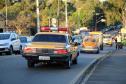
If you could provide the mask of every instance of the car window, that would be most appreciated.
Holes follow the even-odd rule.
[[[87,38],[89,39],[85,39],[85,42],[89,41],[94,42],[96,42],[96,40],[94,39]]]
[[[60,35],[46,34],[40,34],[36,35],[32,41],[33,42],[53,42],[66,43],[66,37],[64,35]]]
[[[25,37],[19,37],[19,38],[22,44],[23,43],[27,43],[27,38]]]
[[[29,37],[28,36],[29,42],[31,42],[31,38]]]
[[[73,40],[70,35],[68,38],[70,45],[73,41]]]
[[[75,39],[75,37],[71,37],[73,38],[74,41]]]
[[[29,42],[30,41],[29,37],[25,37],[27,38],[27,42]]]
[[[5,40],[10,38],[10,34],[0,34],[0,40]]]
[[[80,39],[82,37],[80,36],[75,36],[75,39]]]
[[[111,36],[103,36],[103,38],[111,38]]]
[[[16,34],[14,34],[16,39],[18,39],[18,35]]]
[[[16,38],[14,34],[13,33],[11,39],[14,40],[16,40]]]

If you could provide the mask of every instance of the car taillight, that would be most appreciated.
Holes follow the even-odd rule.
[[[24,48],[23,52],[28,52],[31,53],[29,52],[35,53],[36,51],[36,49],[34,48]]]
[[[97,46],[94,47],[97,48]]]
[[[53,49],[54,53],[65,54],[67,54],[67,50],[65,49],[54,49],[54,51]]]
[[[84,47],[84,45],[81,45],[81,47]]]

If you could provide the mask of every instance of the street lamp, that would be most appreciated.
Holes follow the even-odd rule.
[[[97,21],[97,15],[102,14],[104,13],[96,13],[96,20],[95,27],[95,31],[97,31],[97,23],[101,21],[101,19],[100,21],[101,17],[103,17],[102,15]]]

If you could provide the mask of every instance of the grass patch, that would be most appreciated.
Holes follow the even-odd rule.
[[[126,39],[125,39],[122,41],[124,47],[125,45],[126,47]]]

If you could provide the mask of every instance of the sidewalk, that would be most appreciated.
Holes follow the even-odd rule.
[[[86,82],[86,84],[126,84],[126,47],[124,46],[122,50],[114,50],[112,54],[102,61],[100,63],[96,68],[89,78]]]

